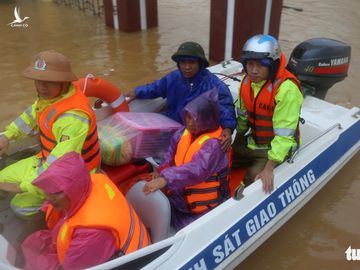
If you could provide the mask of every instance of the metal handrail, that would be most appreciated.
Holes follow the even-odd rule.
[[[295,156],[302,150],[307,147],[311,144],[319,139],[332,130],[336,128],[341,129],[342,129],[342,127],[340,123],[337,123],[335,124],[324,131],[317,136],[316,136],[309,141],[300,148],[298,148],[288,160],[288,163],[293,163],[294,161]]]

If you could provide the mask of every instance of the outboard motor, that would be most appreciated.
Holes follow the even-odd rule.
[[[300,82],[305,95],[312,95],[320,99],[324,99],[329,88],[333,86],[336,83],[343,80],[347,75],[350,61],[351,47],[343,42],[331,39],[323,38],[314,38],[303,42],[296,47],[292,52],[287,67],[287,69],[295,75],[296,75]]]

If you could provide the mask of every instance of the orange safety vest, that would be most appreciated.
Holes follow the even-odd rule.
[[[276,104],[275,97],[280,86],[285,80],[290,79],[297,85],[299,90],[301,89],[300,84],[296,77],[285,68],[285,57],[283,53],[280,59],[280,66],[274,81],[268,80],[262,87],[256,97],[254,97],[254,93],[251,87],[251,81],[246,74],[240,88],[240,93],[241,99],[247,111],[247,117],[252,131],[252,135],[255,143],[259,145],[264,144],[270,144],[275,135],[274,133],[272,120]],[[298,141],[299,135],[299,128],[297,127],[295,134],[296,141]]]
[[[90,119],[90,127],[81,152],[83,158],[89,171],[100,166],[101,159],[96,122],[96,118],[87,98],[78,87],[75,87],[75,93],[69,97],[59,100],[48,107],[42,112],[38,113],[37,117],[40,133],[41,152],[39,154],[39,158],[46,159],[57,144],[54,134],[52,132],[53,125],[57,118],[63,113],[70,110],[78,110],[87,114]]]
[[[116,247],[122,255],[130,253],[150,244],[150,239],[147,231],[145,227],[134,210],[129,204],[126,199],[113,183],[104,174],[92,174],[91,179],[92,185],[90,194],[81,207],[76,213],[64,222],[59,231],[57,237],[57,252],[59,261],[62,265],[71,242],[73,233],[78,228],[96,228],[110,230],[114,236]],[[60,218],[57,211],[51,206],[49,206],[46,213],[46,220],[50,229],[56,223],[53,217]]]
[[[224,171],[214,174],[209,178],[198,184],[186,187],[185,186],[183,194],[189,210],[194,213],[201,213],[210,210],[218,205],[226,199],[222,195],[224,191],[229,190],[228,183],[230,172],[230,157],[229,160],[229,166]],[[177,146],[177,150],[175,156],[175,165],[180,166],[191,161],[194,154],[198,152],[207,140],[220,137],[222,130],[221,126],[217,130],[202,134],[193,141],[191,133],[186,128],[184,131]]]

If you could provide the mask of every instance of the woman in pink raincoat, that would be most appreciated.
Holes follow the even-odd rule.
[[[84,269],[107,261],[113,257],[129,253],[149,244],[150,240],[146,229],[135,212],[115,185],[104,174],[94,174],[90,175],[81,156],[73,151],[64,155],[55,162],[32,183],[45,191],[46,201],[42,209],[46,211],[46,219],[49,230],[40,230],[30,235],[22,244],[22,248],[26,261],[25,269],[47,270],[56,269]],[[134,229],[130,235],[130,228]]]

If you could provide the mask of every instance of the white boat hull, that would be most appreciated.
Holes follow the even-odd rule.
[[[245,189],[241,200],[230,199],[180,231],[173,236],[133,253],[94,267],[91,269],[142,269],[232,269],[248,256],[287,221],[313,197],[360,149],[360,108],[347,109],[312,97],[306,97],[302,110],[301,116],[305,119],[305,123],[300,126],[303,143],[299,151],[294,157],[293,162],[285,162],[275,169],[275,189],[270,195],[263,193],[261,181],[257,181]],[[214,72],[225,73],[229,75],[240,72],[241,64],[232,61],[226,66],[220,65],[210,68]],[[12,268],[13,262],[7,262],[5,252],[12,252],[6,248],[7,242],[0,239],[0,243],[2,252],[0,265],[0,269]],[[224,82],[228,84],[235,98],[239,82],[228,79]]]

